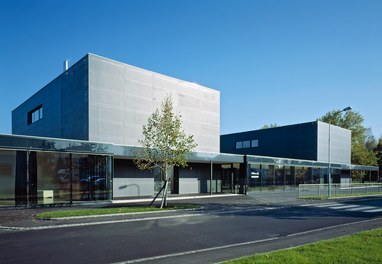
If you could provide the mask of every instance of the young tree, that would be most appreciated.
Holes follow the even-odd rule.
[[[163,186],[153,201],[154,202],[161,192],[163,192],[162,197],[161,208],[167,205],[167,193],[169,178],[169,171],[173,169],[176,166],[184,167],[187,166],[187,159],[193,150],[197,145],[194,140],[192,135],[186,135],[182,127],[181,117],[173,113],[173,106],[171,97],[166,97],[162,103],[160,111],[157,109],[149,118],[147,124],[143,126],[143,139],[138,140],[142,147],[137,152],[134,162],[139,169],[144,170],[152,170],[155,168],[160,168],[160,173],[164,182]]]

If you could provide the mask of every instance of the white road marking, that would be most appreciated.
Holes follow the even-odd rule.
[[[347,211],[361,211],[363,212],[367,210],[373,209],[377,209],[376,207],[372,206],[362,206],[357,208],[344,209]]]
[[[335,204],[339,204],[338,203],[330,202],[326,203],[320,203],[312,204],[308,204],[300,205],[303,207],[314,207],[323,206]]]
[[[326,207],[337,206],[344,205],[340,203],[328,203],[326,204],[317,205],[314,207],[320,207],[318,208],[322,207]]]
[[[310,204],[300,205],[306,207],[308,206],[320,208],[326,208],[336,210],[354,211],[358,211],[370,213],[382,212],[382,208],[380,208],[373,206],[352,205],[349,205],[341,203],[336,203],[330,202],[332,203],[324,203]]]
[[[328,207],[331,209],[338,209],[336,210],[341,209],[346,209],[351,208],[360,207],[360,205],[340,205],[342,206],[338,206]]]
[[[382,212],[382,208],[378,208],[380,209],[377,209],[367,210],[363,212],[371,213],[378,212]]]
[[[381,220],[382,218],[374,218],[376,219],[365,220],[349,223],[341,224],[333,226],[326,227],[295,233],[280,237],[274,237],[270,238],[239,243],[208,248],[188,251],[176,253],[162,255],[150,257],[131,260],[113,263],[114,264],[127,264],[138,263],[148,261],[153,261],[168,258],[188,255],[206,252],[225,249],[236,247],[251,245],[266,242],[282,239],[286,237],[293,237],[322,231],[326,230],[335,229],[341,227],[349,226],[353,225],[357,225],[361,223],[370,222],[374,221]]]

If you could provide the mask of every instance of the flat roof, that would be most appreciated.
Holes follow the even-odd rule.
[[[49,151],[65,152],[70,153],[108,155],[121,158],[134,158],[134,153],[140,147],[112,144],[114,143],[105,143],[77,140],[42,137],[19,135],[12,135],[0,134],[0,149],[20,150]],[[238,163],[248,162],[250,164],[264,164],[288,166],[311,167],[324,168],[328,167],[328,163],[309,160],[291,159],[287,158],[237,154],[221,153],[193,152],[187,162],[196,162],[207,163],[212,162],[217,164]],[[359,165],[336,163],[331,163],[331,167],[336,169],[370,171],[378,171],[380,167],[376,166]]]

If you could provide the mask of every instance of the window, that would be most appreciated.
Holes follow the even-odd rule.
[[[28,125],[34,123],[39,120],[42,119],[43,115],[43,109],[41,104],[40,106],[39,106],[28,112]]]
[[[257,140],[253,140],[237,141],[236,144],[236,149],[238,149],[258,147],[258,140],[256,139]]]
[[[248,139],[247,141],[243,141],[243,148],[250,148],[250,142]]]
[[[252,140],[251,142],[251,146],[254,147],[258,147],[258,140],[256,139],[257,140]]]
[[[236,149],[242,149],[243,147],[243,142],[242,141],[238,141],[237,143],[236,141]]]

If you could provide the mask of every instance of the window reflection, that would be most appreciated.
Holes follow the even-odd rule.
[[[37,192],[39,204],[60,203],[69,203],[73,201],[94,200],[108,200],[111,198],[110,193],[110,174],[107,166],[112,166],[107,161],[107,156],[102,156],[61,153],[39,152],[37,155]]]
[[[39,204],[46,204],[55,203],[70,202],[70,165],[71,161],[70,158],[70,154],[64,153],[38,152],[37,155],[37,199]]]
[[[0,150],[0,205],[15,205],[15,193],[16,171],[16,151]]]

